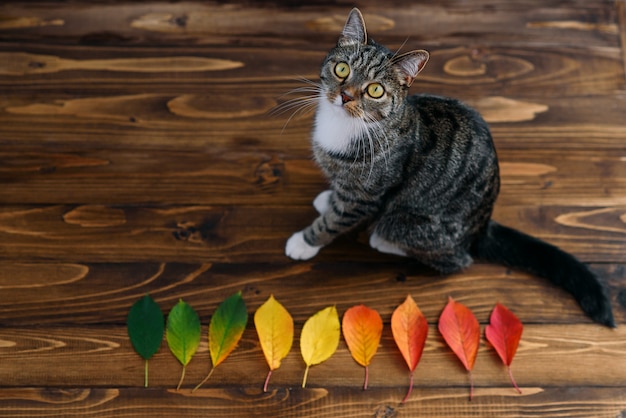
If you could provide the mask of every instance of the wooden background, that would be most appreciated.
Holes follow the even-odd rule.
[[[4,2],[0,12],[0,416],[13,417],[466,417],[626,417],[626,3],[622,0],[505,0],[390,2],[358,1],[372,37],[394,48],[425,48],[433,57],[412,90],[459,97],[479,109],[491,124],[502,164],[502,190],[494,218],[558,245],[589,263],[609,286],[619,328],[613,330],[591,323],[566,293],[541,280],[496,266],[478,264],[457,275],[442,278],[412,262],[373,252],[359,233],[339,240],[310,262],[293,262],[282,254],[286,238],[313,219],[312,199],[326,184],[309,157],[310,114],[288,121],[289,114],[267,116],[270,110],[291,97],[281,95],[304,84],[297,77],[315,78],[325,53],[333,44],[353,3],[278,1],[252,2]],[[217,370],[201,391],[189,393],[210,369],[205,327],[219,302],[240,289],[251,315],[272,293],[293,314],[296,324],[295,347],[272,377],[268,394],[261,391],[266,367],[251,320],[239,347]],[[306,318],[328,305],[336,305],[339,313],[360,302],[379,310],[385,322],[382,343],[370,369],[370,389],[362,391],[363,370],[351,358],[343,341],[330,361],[311,369],[307,390],[299,387],[304,369],[296,338]],[[524,394],[515,393],[493,349],[483,339],[474,373],[476,397],[469,403],[468,376],[436,331],[436,321],[449,295],[471,307],[484,328],[495,302],[503,302],[523,320],[526,329],[512,370]],[[150,362],[150,389],[143,388],[143,362],[131,347],[124,322],[131,304],[148,291],[167,313],[181,297],[199,312],[204,326],[201,349],[188,366],[185,389],[175,391],[181,368],[165,345]],[[389,325],[391,312],[411,293],[430,322],[430,333],[409,402],[400,405],[408,384],[408,371],[392,340]]]

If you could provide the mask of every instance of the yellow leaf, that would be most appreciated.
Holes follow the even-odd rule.
[[[330,358],[335,352],[339,344],[340,332],[340,326],[338,314],[335,305],[324,309],[316,313],[306,321],[303,327],[300,340],[300,347],[302,356],[306,366],[305,374],[303,380],[302,387],[306,387],[306,382],[310,366],[318,364]]]
[[[279,368],[282,360],[289,352],[292,346],[294,330],[293,319],[287,310],[271,295],[269,299],[256,310],[254,317],[254,322],[262,349],[270,370],[267,376],[264,387],[264,391],[267,391],[267,387],[272,371]]]

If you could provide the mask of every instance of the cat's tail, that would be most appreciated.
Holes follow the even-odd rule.
[[[610,301],[607,296],[603,285],[593,273],[582,263],[573,256],[548,243],[497,223],[491,220],[485,232],[472,246],[472,253],[477,258],[519,269],[547,279],[571,293],[590,318],[597,322],[610,327],[615,327],[615,324]]]

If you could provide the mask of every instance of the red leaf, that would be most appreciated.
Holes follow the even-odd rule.
[[[478,322],[473,314],[465,305],[456,302],[450,297],[448,303],[444,309],[439,319],[438,328],[444,339],[463,364],[469,374],[471,386],[470,395],[470,401],[473,397],[473,382],[471,374],[477,355],[480,338],[480,328]]]
[[[503,304],[497,303],[490,317],[490,324],[486,327],[485,334],[487,339],[492,345],[503,362],[507,367],[510,379],[513,385],[520,394],[521,392],[514,379],[511,372],[510,366],[516,353],[523,329],[523,325],[516,315],[506,308]]]

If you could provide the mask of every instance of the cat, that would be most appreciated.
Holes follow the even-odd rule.
[[[570,292],[590,318],[609,327],[615,327],[610,301],[602,284],[588,268],[571,255],[550,244],[495,222],[491,217],[499,188],[499,170],[496,150],[487,124],[477,112],[455,99],[428,95],[408,95],[408,89],[429,59],[428,51],[416,50],[399,55],[368,38],[362,13],[356,8],[351,11],[335,48],[330,51],[322,64],[312,139],[312,146],[315,160],[329,181],[331,188],[319,194],[312,203],[319,214],[310,226],[292,235],[287,241],[285,251],[290,258],[300,260],[310,259],[340,234],[365,224],[370,232],[369,245],[380,252],[411,257],[443,274],[458,272],[471,264],[474,258],[517,268],[547,279]]]

